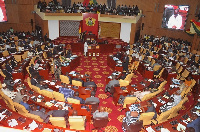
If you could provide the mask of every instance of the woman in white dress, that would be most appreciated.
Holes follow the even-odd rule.
[[[88,51],[88,45],[86,41],[84,44],[84,53],[85,57]]]

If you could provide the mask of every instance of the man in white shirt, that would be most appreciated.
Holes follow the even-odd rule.
[[[179,29],[181,28],[182,24],[182,16],[178,14],[179,10],[177,8],[176,10],[175,8],[174,13],[169,19],[168,24],[168,28]]]
[[[88,51],[88,45],[86,41],[84,44],[84,53],[85,57]]]

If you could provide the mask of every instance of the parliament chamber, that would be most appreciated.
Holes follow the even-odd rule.
[[[200,127],[200,26],[200,1],[192,0],[169,0],[165,1],[161,0],[60,0],[0,0],[0,121],[0,131],[4,132],[6,131],[61,132],[95,132],[99,131],[112,132],[200,132]]]

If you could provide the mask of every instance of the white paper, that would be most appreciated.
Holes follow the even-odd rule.
[[[11,127],[13,127],[18,125],[18,122],[14,119],[8,120],[9,123],[7,124]]]
[[[54,82],[50,82],[50,85],[55,85],[55,83]]]
[[[33,120],[34,121],[30,124],[29,125],[29,130],[33,130],[38,127],[37,123]]]
[[[153,127],[149,127],[145,129],[149,132],[156,132],[151,128]]]

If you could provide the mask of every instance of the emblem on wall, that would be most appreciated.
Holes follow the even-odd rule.
[[[96,19],[92,18],[93,17],[89,17],[85,19],[87,27],[88,26],[94,26],[95,24]]]

